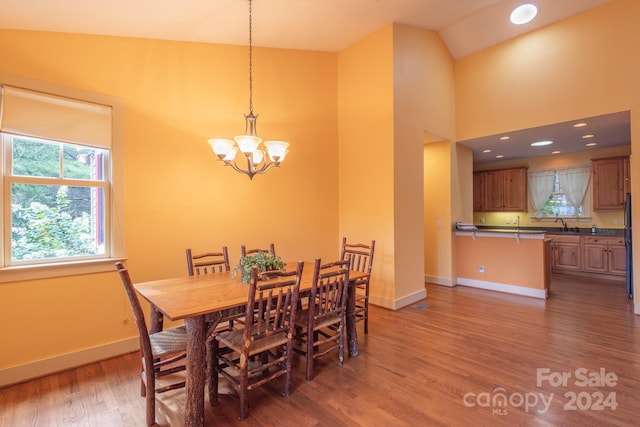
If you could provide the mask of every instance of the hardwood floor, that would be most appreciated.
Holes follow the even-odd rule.
[[[319,359],[314,381],[304,382],[304,360],[296,358],[292,395],[287,398],[280,397],[281,383],[276,381],[251,393],[249,419],[238,421],[238,400],[231,395],[223,396],[219,407],[206,406],[206,425],[245,426],[503,426],[631,426],[640,424],[640,317],[635,315],[622,283],[554,276],[551,298],[546,301],[463,287],[450,288],[427,284],[428,299],[395,312],[375,307],[371,308],[370,333],[365,337],[359,325],[361,356],[348,359],[340,369],[331,355]],[[144,426],[144,399],[139,396],[138,355],[133,353],[17,385],[0,389],[0,426]],[[160,426],[180,426],[184,392],[180,390],[162,396],[157,409]],[[564,373],[570,375],[564,384],[554,382]],[[547,369],[547,376],[537,374],[539,369]]]

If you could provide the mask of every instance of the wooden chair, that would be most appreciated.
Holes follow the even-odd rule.
[[[284,375],[284,387],[283,396],[288,396],[290,391],[291,374],[292,344],[300,282],[304,263],[299,262],[295,271],[284,272],[280,271],[268,273],[272,280],[259,284],[257,267],[253,267],[246,308],[246,322],[243,328],[221,333],[214,336],[213,354],[216,371],[232,385],[238,394],[240,402],[240,419],[245,419],[248,414],[248,395],[249,391]],[[218,405],[218,376],[213,376],[213,392],[210,397],[212,404]],[[254,355],[259,356],[260,363],[249,362]],[[230,348],[234,353],[224,353],[221,347]]]
[[[306,381],[313,380],[314,360],[338,349],[338,364],[342,366],[344,358],[345,312],[349,279],[349,261],[338,261],[321,265],[321,260],[316,258],[315,263],[312,286],[309,296],[308,306],[296,314],[296,340],[305,344],[305,348],[294,348],[294,351],[306,355]]]
[[[275,251],[275,247],[273,243],[271,243],[269,249],[260,249],[256,248],[252,249],[246,249],[246,245],[241,245],[241,256],[245,257],[243,256],[254,254],[260,252],[266,252],[272,254],[270,255],[274,257],[276,256]]]
[[[349,269],[367,273],[367,276],[356,281],[354,293],[355,297],[355,308],[356,322],[364,321],[364,332],[368,335],[368,331],[370,279],[374,253],[375,244],[375,240],[371,240],[371,244],[357,243],[348,243],[346,237],[342,240],[342,246],[340,259],[345,260],[349,260]]]
[[[185,360],[186,356],[186,330],[184,326],[154,333],[149,333],[146,325],[142,308],[138,299],[129,274],[122,263],[118,262],[116,266],[122,281],[132,309],[139,336],[142,367],[141,382],[141,395],[146,397],[146,421],[149,426],[155,424],[156,394],[185,387],[185,381],[173,381],[163,385],[158,384],[158,380],[162,377],[186,370]]]
[[[186,256],[189,276],[213,273],[215,272],[230,271],[230,265],[229,261],[228,250],[226,246],[223,246],[221,252],[209,252],[193,255],[191,249],[186,249]]]

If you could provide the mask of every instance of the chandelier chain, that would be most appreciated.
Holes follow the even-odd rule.
[[[223,138],[211,138],[208,142],[219,160],[239,173],[246,174],[251,181],[255,175],[264,173],[274,167],[279,167],[288,152],[289,143],[277,140],[264,141],[264,149],[260,146],[262,139],[257,135],[256,126],[257,115],[253,115],[253,63],[252,0],[248,0],[249,6],[249,114],[245,114],[245,134],[236,136],[231,140]],[[237,153],[243,158],[238,160]]]
[[[249,0],[249,93],[249,106],[250,114],[253,115],[253,108],[252,93],[253,89],[252,72],[252,2],[253,1]]]

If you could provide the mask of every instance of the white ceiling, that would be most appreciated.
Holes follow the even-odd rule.
[[[390,23],[398,23],[439,32],[454,58],[461,57],[605,3],[612,0],[534,0],[540,7],[539,17],[528,25],[516,26],[507,21],[512,9],[526,0],[253,0],[253,43],[258,46],[337,52]],[[0,28],[95,34],[242,45],[248,45],[248,0],[0,0]]]
[[[538,17],[528,25],[516,26],[507,21],[512,9],[527,0],[253,0],[253,42],[254,46],[338,52],[390,23],[402,24],[439,32],[453,58],[457,59],[608,2],[612,0],[532,0],[541,8]],[[248,45],[248,0],[0,0],[0,28],[93,34],[241,45]],[[474,161],[490,161],[500,151],[506,159],[538,155],[543,149],[531,150],[528,143],[541,137],[555,139],[554,148],[565,152],[576,151],[576,137],[566,133],[564,125],[514,132],[508,145],[492,136],[464,142],[474,149]],[[592,117],[590,131],[599,136],[599,148],[614,144],[619,146],[624,137],[629,144],[629,116],[624,114],[604,116],[599,121]],[[483,148],[493,148],[491,156],[480,153]]]

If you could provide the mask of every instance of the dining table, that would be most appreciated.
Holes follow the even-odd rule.
[[[246,307],[248,296],[248,284],[241,282],[240,273],[236,276],[231,270],[212,274],[180,277],[142,282],[134,284],[135,291],[171,321],[184,321],[187,333],[186,382],[185,427],[204,427],[204,416],[206,369],[206,343],[208,326],[207,321],[223,310]],[[350,271],[346,316],[347,342],[349,356],[358,356],[358,344],[355,313],[355,281],[366,277],[367,273],[356,271]],[[310,290],[312,286],[314,267],[313,262],[305,262],[300,285],[300,294]],[[296,269],[297,262],[285,264],[288,271]]]

